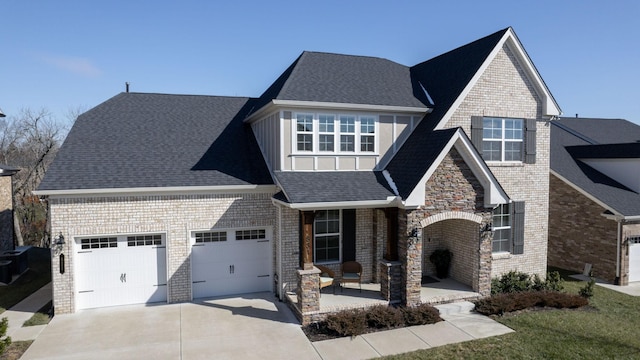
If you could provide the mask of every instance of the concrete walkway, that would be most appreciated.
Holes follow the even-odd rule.
[[[0,318],[8,317],[8,326],[7,335],[11,337],[12,341],[18,341],[35,340],[38,335],[42,332],[47,325],[43,325],[23,327],[23,323],[29,319],[52,299],[52,286],[50,282],[11,308],[0,315]]]
[[[323,360],[345,360],[368,359],[384,356],[398,354],[455,343],[505,334],[513,332],[513,330],[485,316],[471,312],[474,304],[467,302],[455,303],[435,306],[440,312],[442,317],[445,321],[430,325],[416,326],[361,335],[354,338],[342,338],[322,341],[311,343]]]

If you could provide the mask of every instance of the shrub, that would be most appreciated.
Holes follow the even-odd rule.
[[[0,321],[0,338],[5,338],[0,340],[0,355],[4,353],[6,349],[11,343],[11,337],[7,336],[8,337],[5,337],[8,327],[8,319],[9,318],[5,317]]]
[[[399,327],[404,325],[404,320],[402,312],[400,310],[393,307],[383,305],[379,305],[374,307],[370,308],[366,311],[366,318],[367,324],[370,328],[374,328],[379,329],[384,328],[389,329]]]
[[[440,317],[439,312],[436,308],[430,305],[426,304],[421,304],[415,307],[410,307],[402,308],[402,312],[404,317],[404,321],[407,326],[433,324],[443,320]]]
[[[545,283],[545,290],[552,291],[556,291],[558,292],[563,290],[564,288],[563,281],[559,272],[557,271],[551,271],[553,272],[548,272],[547,275]]]
[[[590,279],[585,286],[579,289],[579,295],[584,298],[587,299],[591,298],[594,294],[594,290],[595,280],[594,278],[590,278]]]
[[[536,274],[531,276],[523,272],[511,271],[500,276],[502,277],[492,279],[491,290],[492,295],[504,293],[510,293],[528,291],[561,291],[563,288],[563,281],[557,271],[547,273],[547,277],[544,281]]]
[[[326,322],[327,328],[335,332],[341,336],[356,336],[364,333],[367,327],[365,311],[359,310],[346,310],[338,313],[327,316]]]
[[[528,291],[526,292],[506,293],[494,295],[484,299],[481,299],[475,302],[477,312],[487,315],[501,315],[508,312],[516,311],[534,307],[575,308],[581,307],[587,305],[588,301],[584,298],[577,295],[553,291]]]

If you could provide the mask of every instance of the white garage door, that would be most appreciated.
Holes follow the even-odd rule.
[[[76,309],[82,309],[131,304],[167,301],[166,260],[166,248],[164,235],[158,234],[147,234],[143,235],[94,237],[85,237],[76,239]]]
[[[234,229],[233,230],[197,231],[192,233],[192,245],[191,258],[193,289],[193,298],[210,297],[272,290],[271,263],[271,229]]]
[[[629,242],[629,282],[640,281],[640,236],[636,237],[632,237],[628,238]]]

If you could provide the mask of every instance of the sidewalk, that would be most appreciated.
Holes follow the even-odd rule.
[[[510,333],[513,330],[485,316],[471,312],[474,304],[467,302],[454,303],[434,306],[440,311],[441,316],[445,321],[430,325],[415,326],[361,335],[354,338],[341,338],[311,343],[323,360],[346,360],[367,359],[410,352],[455,343]]]
[[[12,341],[19,341],[34,340],[42,331],[48,325],[40,325],[36,326],[22,327],[23,323],[29,319],[40,309],[52,299],[52,286],[50,282],[11,308],[0,315],[0,318],[7,317],[9,322],[7,335],[11,337]]]

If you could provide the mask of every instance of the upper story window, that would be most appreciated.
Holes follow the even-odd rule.
[[[536,145],[536,123],[535,119],[502,118],[496,117],[474,117],[472,119],[471,137],[474,144],[481,153],[485,161],[492,162],[514,162],[535,163]]]
[[[335,153],[376,153],[377,117],[370,115],[301,114],[295,114],[295,134],[296,148],[298,152]]]

